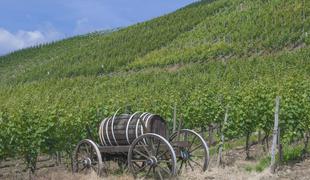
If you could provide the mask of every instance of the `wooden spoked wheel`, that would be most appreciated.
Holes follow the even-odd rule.
[[[199,169],[203,171],[206,171],[208,167],[209,157],[209,152],[207,144],[205,141],[199,134],[192,130],[187,129],[183,129],[178,132],[173,133],[169,139],[171,144],[172,144],[178,153],[177,160],[177,172],[180,173],[184,170],[191,170],[193,171]]]
[[[152,133],[148,133],[143,135],[142,135],[135,139],[130,147],[128,154],[128,164],[130,172],[137,178],[141,178],[146,179],[150,178],[159,179],[165,179],[170,178],[176,175],[176,156],[174,151],[172,147],[168,141],[160,135]]]
[[[98,148],[97,144],[96,144],[92,141],[88,139],[86,139],[79,142],[74,152],[73,161],[73,170],[75,173],[79,173],[88,174],[92,171],[95,171],[100,177],[102,174],[103,164],[101,154]]]

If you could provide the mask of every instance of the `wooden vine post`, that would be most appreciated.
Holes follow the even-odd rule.
[[[213,126],[214,125],[210,124],[208,126],[208,144],[211,146],[213,143]]]
[[[276,150],[277,140],[279,143],[280,139],[278,132],[279,133],[278,129],[279,130],[278,126],[279,122],[279,108],[280,98],[278,95],[276,98],[275,114],[274,127],[273,134],[273,138],[271,150],[271,162],[270,169],[271,173],[274,173],[276,168],[276,163],[275,158]]]
[[[228,117],[228,108],[226,108],[225,116],[224,118],[224,122],[221,132],[221,144],[219,146],[218,160],[217,161],[219,167],[221,165],[223,161],[222,157],[222,153],[224,144],[224,139],[225,139],[224,135],[223,128],[225,125],[227,121]]]
[[[180,138],[180,133],[182,126],[183,120],[182,122],[183,118],[182,115],[180,116],[178,124],[178,130],[176,130],[177,126],[176,124],[177,118],[177,104],[175,101],[174,105],[173,116],[173,129],[172,134],[176,132],[177,132],[177,139],[179,142]]]
[[[176,132],[176,115],[177,111],[176,107],[176,103],[174,103],[173,117],[173,132],[172,133]]]
[[[283,159],[282,145],[280,139],[281,128],[279,126],[278,129],[278,134],[277,141],[278,147],[279,161],[281,162]]]

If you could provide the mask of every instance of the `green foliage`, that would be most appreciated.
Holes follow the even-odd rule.
[[[249,172],[251,172],[253,169],[253,167],[251,166],[245,166],[245,170]]]
[[[302,150],[303,149],[302,146],[299,145],[295,147],[284,146],[286,147],[283,150],[284,154],[283,152],[283,163],[288,163],[293,161],[297,161],[301,160]]]
[[[271,159],[270,156],[266,156],[268,157],[265,157],[261,159],[260,159],[259,163],[255,166],[255,169],[257,172],[261,172],[269,166],[270,164]]]
[[[177,103],[178,116],[184,118],[185,126],[192,128],[207,126],[216,123],[224,126],[225,136],[230,139],[239,138],[259,130],[269,135],[272,131],[274,112],[274,100],[277,95],[281,95],[280,112],[280,121],[281,135],[284,142],[289,142],[301,136],[310,129],[310,61],[309,32],[310,24],[308,16],[309,12],[309,3],[305,4],[300,0],[268,0],[264,1],[244,0],[219,0],[217,1],[201,1],[162,17],[146,22],[108,32],[96,33],[75,37],[65,40],[22,50],[0,57],[0,158],[12,156],[24,156],[29,166],[35,166],[35,159],[39,153],[54,153],[58,151],[71,152],[78,141],[89,136],[86,129],[90,128],[92,137],[97,137],[98,126],[103,117],[112,115],[116,109],[130,106],[131,111],[148,111],[162,115],[166,120],[171,121],[173,104]],[[223,125],[224,113],[227,106],[229,110],[228,122]]]
[[[270,156],[266,156],[262,158],[261,158],[257,164],[253,165],[249,165],[245,166],[245,170],[249,172],[253,171],[254,169],[257,172],[261,172],[265,170],[270,164],[271,159]]]
[[[151,52],[144,56],[139,58],[130,64],[129,66],[133,68],[140,68],[152,66],[163,66],[169,64],[195,62],[203,62],[214,59],[225,59],[233,57],[238,57],[258,56],[262,54],[267,54],[281,51],[285,48],[293,48],[301,46],[305,43],[305,33],[301,30],[308,27],[305,31],[309,31],[310,22],[307,22],[302,15],[302,13],[308,14],[310,11],[309,7],[304,8],[303,1],[296,1],[292,0],[286,1],[250,1],[217,1],[208,6],[208,11],[212,12],[213,7],[217,7],[216,11],[208,16],[202,21],[191,31],[183,33],[165,47]]]

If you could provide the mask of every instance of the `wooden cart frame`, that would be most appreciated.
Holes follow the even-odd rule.
[[[193,171],[199,169],[202,171],[207,171],[209,160],[209,152],[207,144],[203,137],[193,130],[187,129],[181,129],[174,133],[169,137],[164,137],[158,134],[147,132],[147,129],[143,121],[140,118],[139,121],[142,125],[144,132],[129,145],[118,145],[108,146],[104,139],[100,138],[101,144],[97,144],[93,140],[87,139],[80,141],[76,147],[73,157],[73,172],[88,173],[93,170],[100,176],[106,176],[109,172],[109,166],[108,162],[115,162],[120,170],[128,170],[137,178],[148,178],[152,177],[156,179],[165,179],[175,176],[185,170]],[[100,133],[102,133],[101,124],[99,129],[99,137],[102,137]],[[117,111],[113,117],[112,121],[114,121]],[[125,131],[129,131],[127,127]]]

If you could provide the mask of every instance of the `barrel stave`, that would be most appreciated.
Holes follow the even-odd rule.
[[[141,114],[137,112],[131,115],[124,114],[107,118],[102,121],[99,128],[99,134],[102,145],[106,146],[129,145],[138,137],[143,134],[148,133],[155,133],[160,135],[166,138],[166,124],[163,118],[160,117],[160,116],[145,112]],[[143,128],[142,122],[146,125],[146,129]]]

